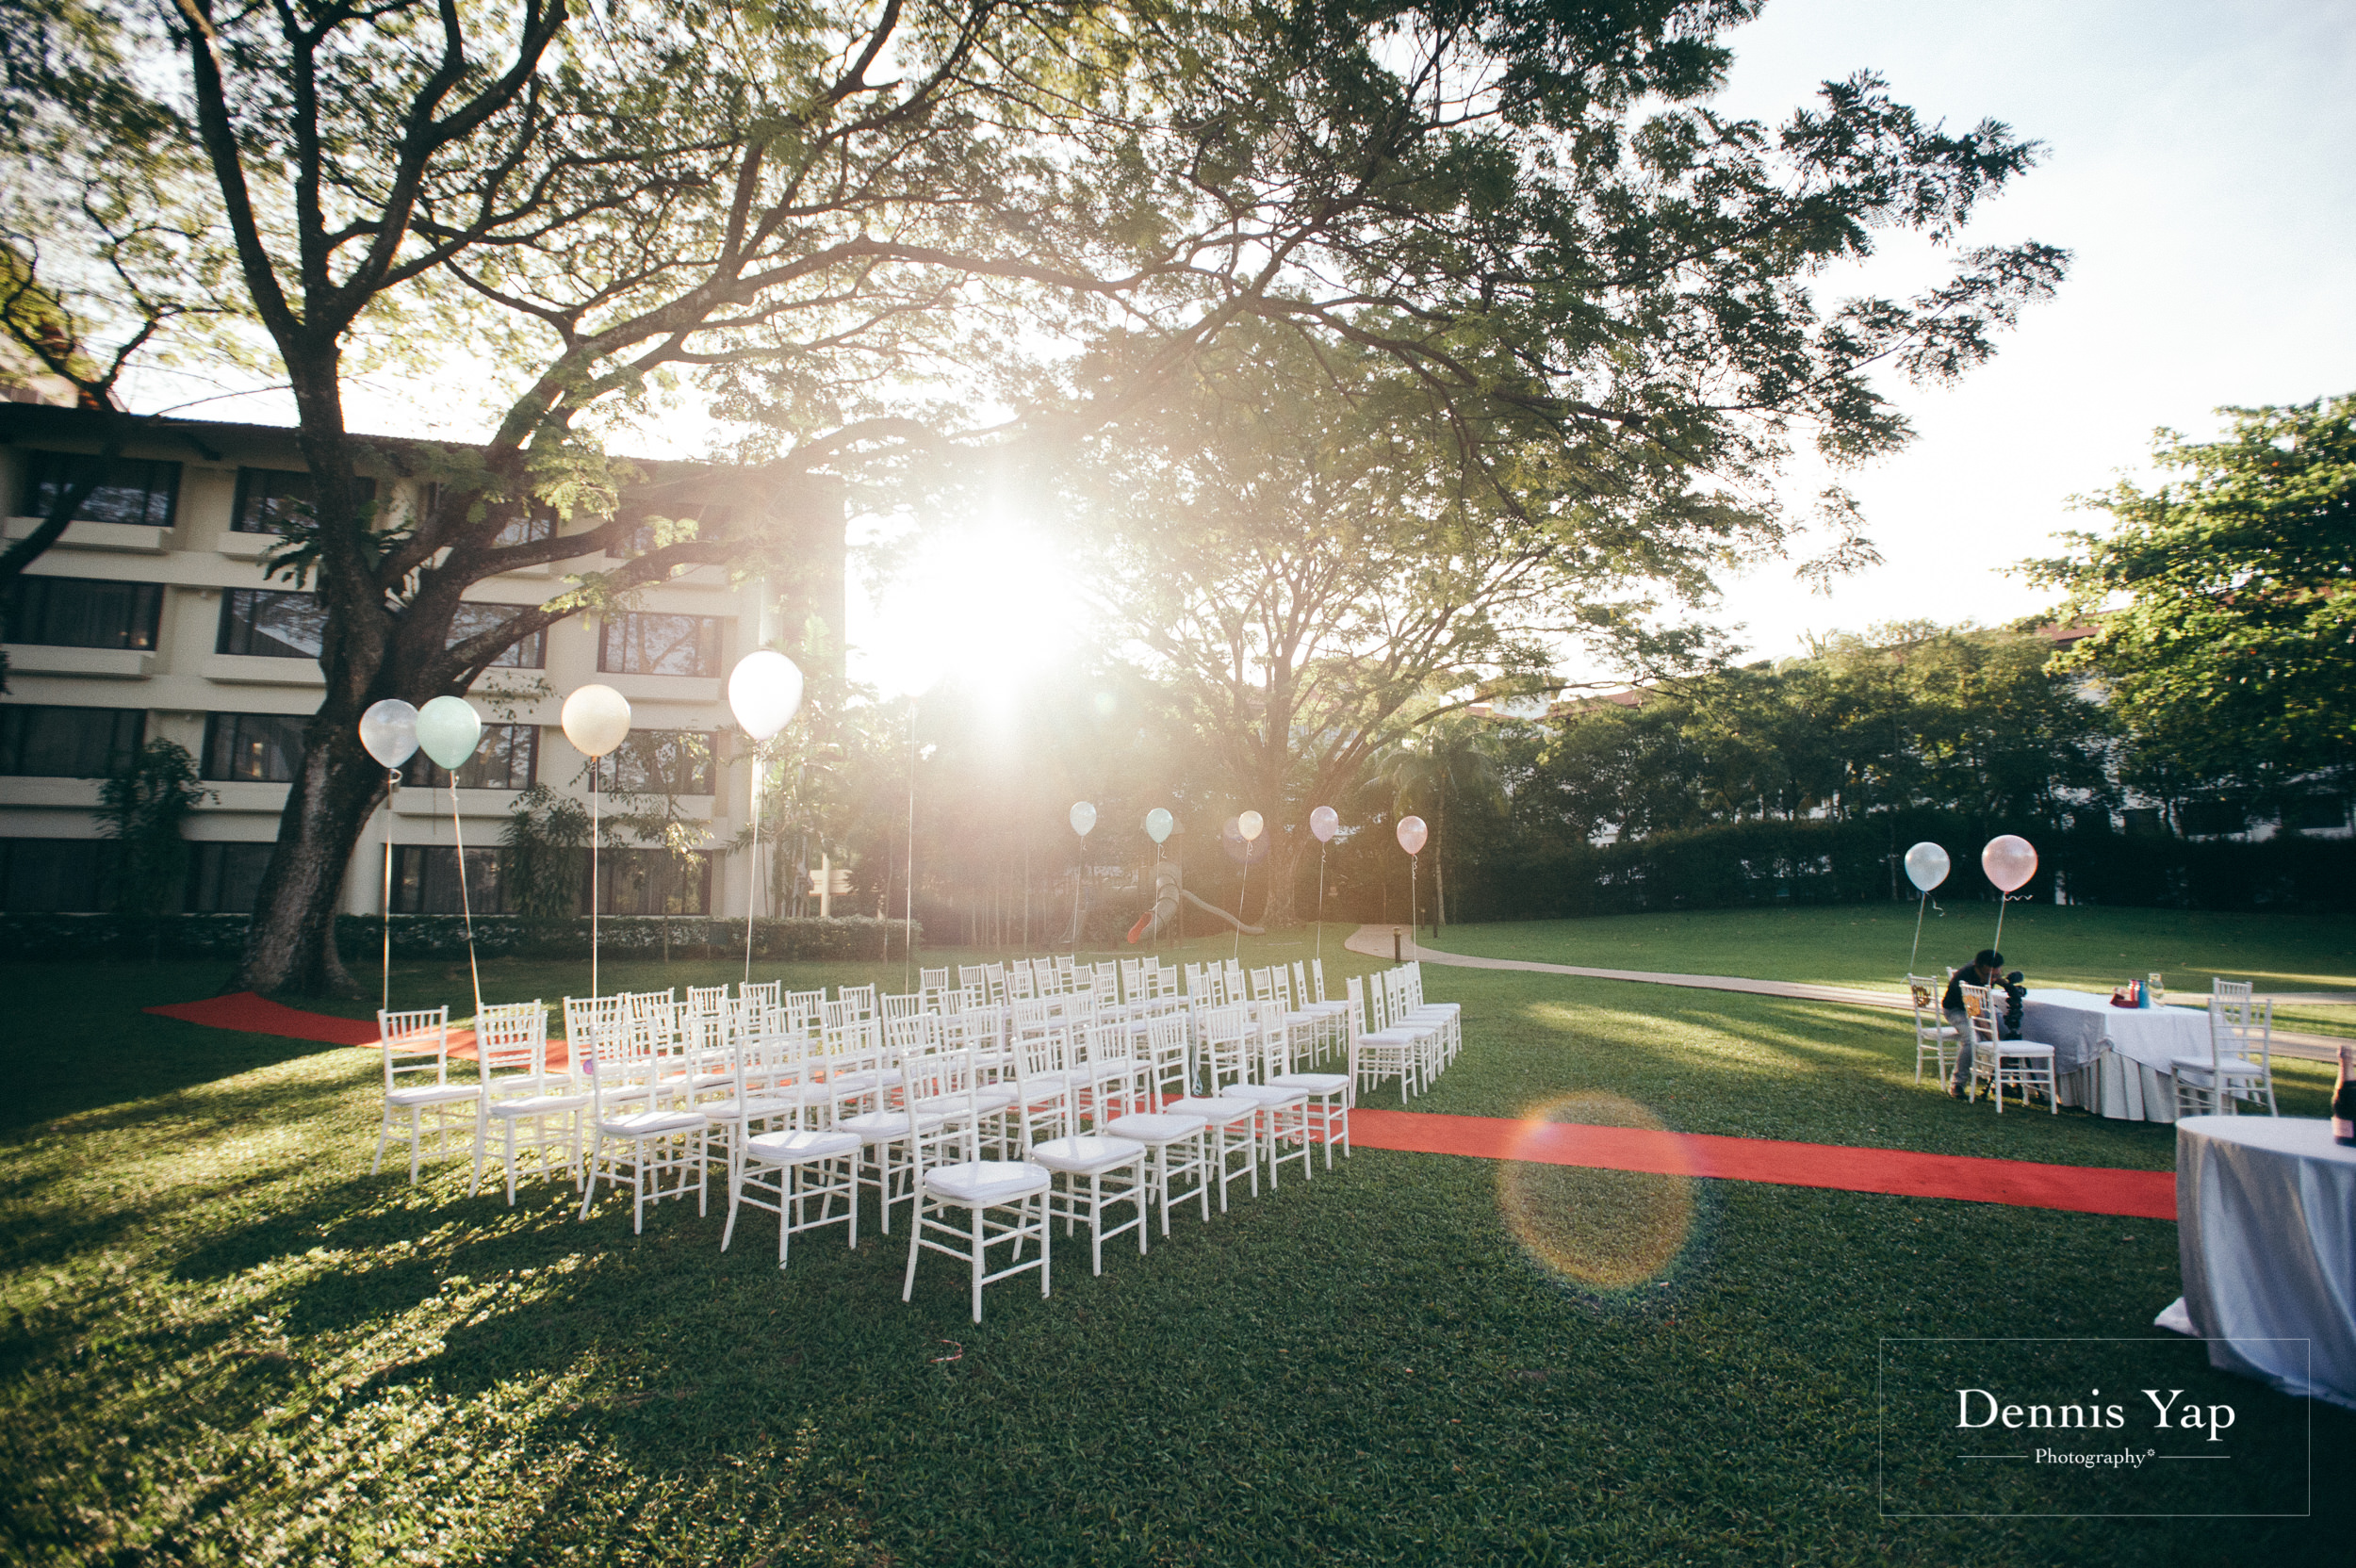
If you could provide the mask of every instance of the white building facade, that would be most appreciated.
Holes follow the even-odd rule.
[[[183,908],[194,912],[248,911],[278,828],[304,724],[322,697],[315,601],[262,568],[276,517],[308,493],[293,433],[279,427],[144,420],[60,541],[32,564],[4,607],[9,691],[0,701],[0,910],[69,912],[107,908],[106,850],[94,815],[101,778],[149,740],[171,739],[193,754],[209,795],[189,823],[190,870]],[[726,674],[746,651],[780,641],[797,648],[809,622],[841,628],[843,512],[841,495],[758,470],[646,464],[649,486],[624,498],[628,510],[789,531],[792,556],[810,564],[788,590],[705,566],[639,594],[629,611],[568,618],[514,648],[467,693],[487,727],[474,760],[456,777],[468,886],[478,913],[501,908],[495,848],[521,792],[534,784],[586,802],[589,766],[558,727],[563,697],[591,681],[618,689],[633,707],[633,742],[605,763],[606,804],[659,808],[705,829],[711,853],[689,864],[654,848],[606,855],[599,907],[614,913],[742,914],[746,857],[721,852],[747,823],[750,786],[723,694]],[[342,909],[375,913],[391,845],[394,912],[455,912],[458,895],[450,780],[420,756],[389,804],[374,811],[348,869]],[[70,408],[0,404],[0,485],[10,540],[30,534],[57,489],[100,463],[99,417]],[[602,552],[484,580],[467,591],[464,633],[564,590],[566,576],[615,565]],[[417,504],[425,482],[402,476],[404,444],[378,440],[377,498],[394,507]],[[530,525],[555,533],[589,529],[549,516]]]

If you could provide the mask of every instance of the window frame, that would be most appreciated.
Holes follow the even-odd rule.
[[[79,705],[0,703],[0,777],[89,778],[111,776],[144,746],[148,710]],[[115,733],[109,737],[99,767],[78,767],[66,772],[30,771],[23,766],[29,715],[57,714],[106,715]],[[127,727],[130,732],[126,743],[123,731]]]
[[[466,781],[466,775],[484,759],[484,744],[479,741],[475,754],[459,771],[458,789],[483,789],[516,792],[532,788],[537,780],[541,726],[522,723],[484,724],[482,734],[486,741],[495,730],[509,732],[507,777],[515,776],[515,738],[519,731],[528,738],[522,783],[486,783]],[[419,750],[402,771],[402,786],[436,790],[450,788],[451,775]]]
[[[8,587],[0,615],[5,615],[7,642],[26,645],[96,648],[115,651],[154,652],[158,649],[165,584],[133,580],[25,574]],[[48,624],[56,617],[60,588],[130,590],[132,612],[125,619],[123,641],[57,641]],[[38,600],[38,610],[27,614],[26,601]]]
[[[237,605],[267,599],[300,599],[319,608],[319,626],[323,629],[327,616],[318,594],[304,591],[258,588],[224,588],[217,626],[215,653],[238,657],[319,660],[319,650],[303,650],[271,635],[269,640],[283,643],[280,649],[253,646],[257,637],[270,635],[257,629],[251,614],[241,623],[237,616]],[[233,645],[242,641],[244,646]]]
[[[668,612],[630,611],[602,616],[599,621],[597,671],[608,674],[666,676],[686,678],[717,678],[723,662],[724,617]],[[646,643],[641,628],[651,619],[695,623],[700,629],[695,633],[696,667],[691,670],[633,667],[628,661],[632,648],[643,654]],[[623,645],[620,658],[614,652],[617,640]]]
[[[175,526],[183,465],[177,461],[123,457],[106,458],[98,454],[33,449],[26,451],[18,515],[46,517],[51,503],[42,498],[41,492],[48,488],[52,495],[74,484],[76,465],[102,465],[119,471],[134,467],[144,470],[138,484],[99,482],[76,510],[73,521],[170,529]],[[128,492],[135,489],[141,497],[139,518],[90,515],[89,509],[109,491]],[[155,517],[157,496],[161,497],[161,519]]]
[[[207,712],[202,753],[199,760],[199,777],[205,782],[273,784],[291,784],[303,756],[302,731],[313,715],[229,711]],[[233,771],[216,760],[240,744],[247,721],[260,721],[262,725],[288,727],[281,733],[291,738],[291,744],[282,743],[278,749],[286,759],[286,772],[285,777],[253,776]],[[261,733],[252,737],[258,743],[268,739]]]

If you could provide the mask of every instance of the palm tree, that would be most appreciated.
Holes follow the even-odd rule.
[[[1450,802],[1486,811],[1502,811],[1506,804],[1492,738],[1484,722],[1460,712],[1436,721],[1378,757],[1371,773],[1374,782],[1390,792],[1394,814],[1427,813],[1432,820],[1435,863],[1435,924],[1446,924],[1445,864],[1449,841],[1447,828]]]

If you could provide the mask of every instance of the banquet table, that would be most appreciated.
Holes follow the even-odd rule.
[[[2030,988],[2024,994],[2021,1031],[2024,1039],[2053,1046],[2060,1103],[2084,1106],[2108,1119],[2176,1120],[2171,1064],[2178,1057],[2204,1055],[2209,1048],[2209,1016],[2206,1006],[2162,1005],[2150,1008],[2111,1007],[2107,994],[2057,988]]]
[[[2212,1365],[2259,1378],[2292,1395],[2309,1395],[2356,1409],[2356,1149],[2333,1143],[2327,1119],[2260,1116],[2198,1116],[2177,1121],[2177,1200],[2184,1298],[2161,1313],[2157,1323],[2207,1339]]]

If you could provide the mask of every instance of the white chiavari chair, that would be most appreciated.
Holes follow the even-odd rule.
[[[674,1089],[654,1052],[660,1037],[626,1009],[618,1028],[596,1031],[586,1045],[573,1045],[576,1069],[587,1079],[591,1100],[587,1110],[590,1142],[581,1219],[587,1219],[601,1177],[616,1187],[627,1178],[632,1194],[633,1233],[642,1233],[646,1203],[686,1195],[688,1173],[693,1171],[699,1216],[707,1210],[706,1119],[699,1112],[665,1105]]]
[[[986,1160],[981,1157],[980,1127],[987,1111],[984,1090],[969,1052],[948,1048],[936,1037],[901,1058],[906,1104],[899,1113],[912,1161],[910,1195],[914,1202],[903,1300],[911,1300],[919,1258],[927,1250],[956,1257],[969,1265],[973,1321],[981,1322],[984,1286],[1035,1268],[1039,1272],[1042,1298],[1051,1291],[1046,1200],[1055,1177],[1046,1167],[1025,1160]],[[992,1272],[988,1259],[992,1249],[1011,1246],[1010,1263]],[[1035,1243],[1038,1256],[1025,1262],[1024,1248]],[[965,1225],[952,1223],[951,1216],[963,1213]]]
[[[590,1097],[575,1084],[573,1071],[549,1069],[546,1005],[537,1001],[484,1007],[476,1020],[476,1037],[483,1088],[471,1196],[479,1189],[496,1125],[509,1206],[515,1205],[520,1161],[530,1155],[532,1167],[544,1174],[550,1168],[551,1155],[562,1152],[566,1176],[579,1190],[582,1152],[581,1119]]]
[[[370,1174],[380,1171],[384,1150],[390,1140],[406,1140],[410,1147],[411,1184],[417,1184],[422,1139],[429,1135],[437,1138],[437,1155],[449,1156],[452,1134],[464,1137],[476,1132],[482,1088],[478,1083],[451,1083],[449,1074],[450,1045],[447,1006],[432,1009],[378,1012],[384,1087],[380,1138]]]

